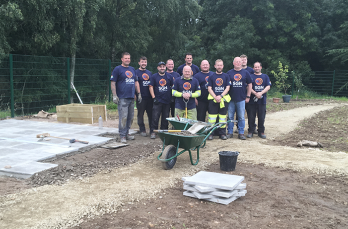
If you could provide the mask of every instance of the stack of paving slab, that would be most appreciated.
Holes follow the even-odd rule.
[[[184,185],[184,190],[183,195],[186,196],[205,200],[227,205],[240,197],[244,196],[247,192],[246,187],[246,183],[240,183],[244,180],[244,176],[240,176],[227,174],[223,174],[211,172],[200,171],[196,174],[190,177],[183,177]]]

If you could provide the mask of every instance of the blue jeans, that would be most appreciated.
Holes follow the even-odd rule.
[[[128,135],[129,131],[130,128],[133,122],[134,114],[134,99],[120,98],[118,104],[119,124],[119,131],[120,137],[125,137]]]
[[[237,102],[231,101],[228,106],[228,120],[234,120],[234,114],[237,113],[238,121],[238,133],[240,134],[244,134],[245,122],[245,117],[244,119],[245,111],[245,100],[241,100],[243,101]],[[228,126],[227,130],[228,134],[233,134],[233,130],[234,124],[235,123],[231,122],[227,124],[229,125]]]

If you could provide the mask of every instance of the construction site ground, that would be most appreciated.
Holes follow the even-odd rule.
[[[95,148],[87,152],[50,161],[59,166],[39,173],[26,180],[4,177],[0,177],[0,228],[233,228],[347,228],[348,224],[348,154],[348,122],[347,118],[348,104],[324,100],[315,101],[292,101],[288,104],[281,103],[277,104],[269,103],[266,119],[266,141],[256,136],[244,141],[234,138],[223,141],[216,138],[208,143],[201,151],[199,164],[192,167],[187,153],[179,156],[176,164],[172,170],[163,170],[161,164],[156,158],[162,147],[162,142],[158,139],[152,140],[148,137],[137,135],[135,141],[128,141],[129,146],[116,149]],[[245,197],[240,198],[228,205],[223,205],[182,196],[182,177],[192,175],[201,170],[245,176],[248,192]],[[220,171],[218,152],[223,150],[240,151],[235,172],[226,172]],[[296,147],[297,142],[303,140],[319,141],[325,148]],[[117,116],[111,113],[111,118],[104,126],[117,127]],[[137,129],[136,118],[133,127]],[[29,121],[37,119],[25,118]]]

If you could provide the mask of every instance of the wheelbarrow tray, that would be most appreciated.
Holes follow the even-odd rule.
[[[180,118],[180,121],[175,118],[167,118],[167,119],[172,125],[176,130],[183,130],[188,129],[194,124],[201,121],[199,121],[190,119],[182,118]],[[205,129],[203,128],[197,132],[198,134],[203,132]],[[207,123],[206,124],[211,126],[211,124]]]
[[[200,146],[203,142],[203,141],[206,136],[201,134],[189,136],[181,135],[174,134],[166,132],[161,132],[163,133],[158,133],[158,135],[162,141],[166,145],[171,145],[178,146],[178,142],[179,144],[179,148],[181,148],[187,150]]]

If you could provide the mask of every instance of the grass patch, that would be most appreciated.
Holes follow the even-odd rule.
[[[10,118],[11,114],[11,111],[9,110],[2,110],[4,111],[0,111],[0,119],[5,119],[9,116]]]

